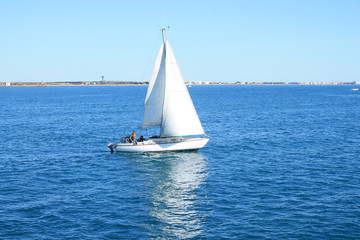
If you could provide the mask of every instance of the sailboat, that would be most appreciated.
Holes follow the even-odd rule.
[[[135,141],[131,143],[127,142],[109,143],[108,146],[111,151],[128,152],[151,152],[174,151],[185,151],[198,150],[205,146],[209,140],[206,136],[186,86],[170,44],[165,35],[165,28],[161,29],[163,42],[158,53],[148,87],[145,99],[142,125],[141,128],[146,128],[160,126],[160,135]]]

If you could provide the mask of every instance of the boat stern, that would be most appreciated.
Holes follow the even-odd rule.
[[[115,144],[114,143],[110,143],[106,146],[111,150],[109,151],[114,152],[115,146]]]

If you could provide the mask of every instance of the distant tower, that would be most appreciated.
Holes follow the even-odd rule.
[[[104,78],[104,76],[100,76],[102,77],[102,81],[101,82],[102,84],[106,84],[106,82]]]

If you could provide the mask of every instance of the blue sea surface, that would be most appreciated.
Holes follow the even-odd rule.
[[[180,152],[139,154],[123,153],[110,153],[107,143],[116,141],[135,130],[138,135],[150,136],[158,133],[158,129],[143,130],[138,128],[142,121],[143,102],[146,92],[146,86],[135,86],[87,87],[0,88],[0,239],[248,239],[360,239],[360,93],[349,90],[353,86],[193,86],[189,90],[204,128],[211,141],[199,152]]]

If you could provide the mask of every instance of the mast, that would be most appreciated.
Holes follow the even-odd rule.
[[[164,65],[164,70],[163,74],[164,78],[164,90],[163,101],[161,111],[161,119],[160,132],[160,136],[162,136],[163,132],[163,128],[164,114],[165,94],[166,88],[166,57],[167,49],[166,51],[165,31],[165,27],[164,27],[160,30],[162,31],[163,41],[164,57],[165,57],[164,62],[163,62],[165,66]]]
[[[163,28],[161,29],[162,33],[163,39],[163,43],[165,46],[165,28]]]

